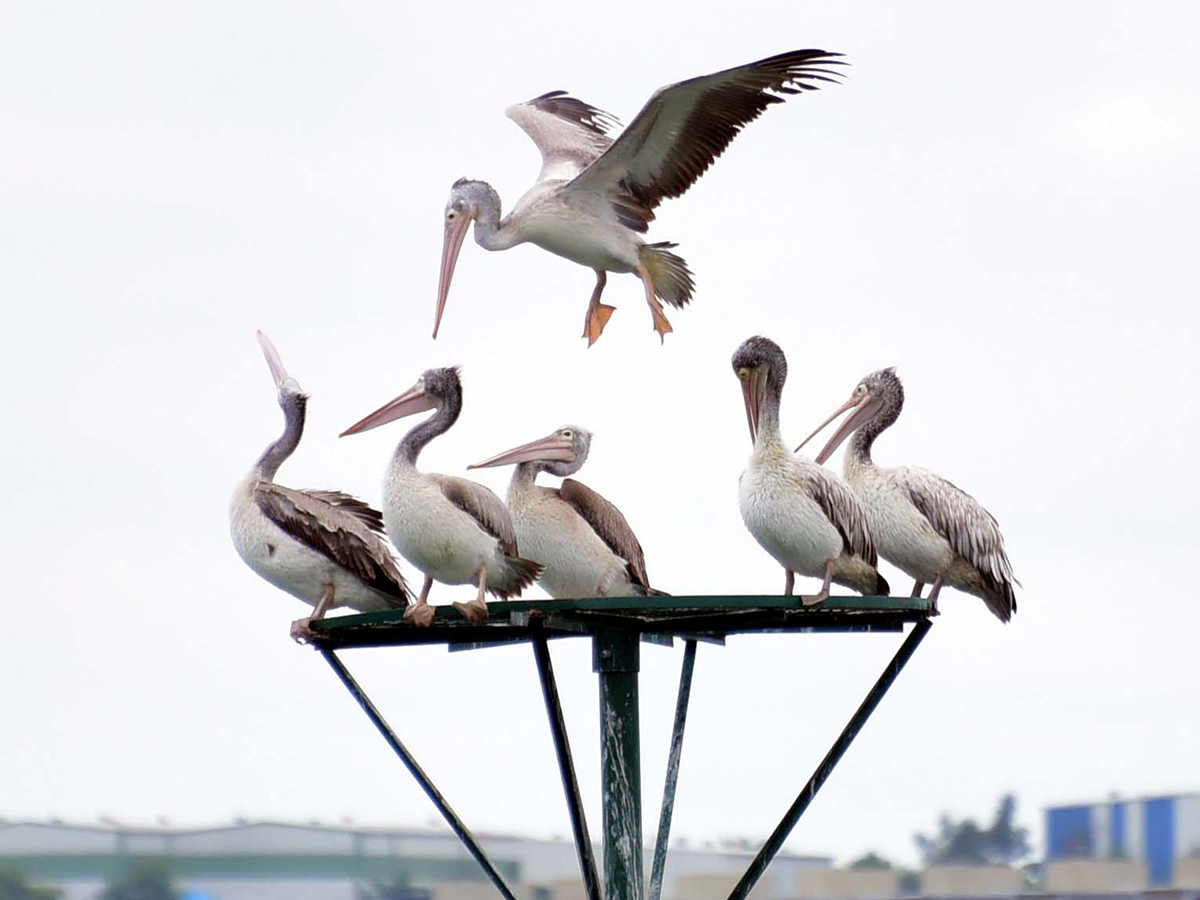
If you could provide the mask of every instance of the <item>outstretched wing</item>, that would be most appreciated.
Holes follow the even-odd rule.
[[[650,589],[643,552],[639,542],[621,511],[604,497],[580,482],[569,478],[563,480],[558,492],[560,498],[579,514],[611,551],[626,563],[630,581],[646,589]]]
[[[789,95],[818,89],[823,82],[835,82],[841,54],[815,49],[793,51],[723,71],[683,81],[658,90],[614,143],[567,187],[570,192],[599,193],[609,198],[621,222],[633,230],[645,232],[661,200],[682,195],[707,169],[744,127],[771,105],[784,101],[778,94]]]
[[[850,488],[824,469],[813,465],[801,469],[804,488],[819,506],[842,537],[844,550],[873,566],[877,566],[877,552],[867,521],[865,512]]]
[[[1004,548],[1003,538],[996,519],[970,495],[946,479],[925,469],[914,467],[900,467],[892,470],[897,482],[904,487],[913,503],[934,529],[948,541],[954,553],[971,563],[995,589],[1011,594],[1011,585],[1016,582]]]
[[[484,532],[497,539],[506,556],[518,557],[517,539],[509,514],[503,503],[491,490],[473,481],[452,476],[438,474],[429,476],[437,483],[445,498],[472,518]]]
[[[543,157],[543,165],[537,181],[572,179],[598,158],[613,142],[607,135],[608,129],[620,123],[613,116],[561,91],[552,91],[525,102],[509,107],[505,114],[520,126],[536,144]]]
[[[394,600],[393,607],[402,609],[408,605],[411,595],[385,541],[376,532],[382,532],[382,515],[365,504],[341,492],[297,490],[266,482],[258,482],[253,489],[253,499],[263,514],[286,533],[315,552],[320,553],[360,579],[365,584]]]

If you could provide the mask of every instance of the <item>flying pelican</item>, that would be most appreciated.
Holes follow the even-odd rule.
[[[546,436],[468,467],[475,468],[517,464],[509,485],[507,504],[522,551],[546,565],[538,584],[553,598],[627,597],[664,594],[650,587],[641,546],[619,508],[585,485],[566,476],[576,473],[586,462],[593,434],[580,426],[566,425]],[[536,474],[543,471],[565,478],[558,489],[535,485]]]
[[[278,468],[294,451],[302,436],[308,399],[295,379],[289,376],[276,349],[262,332],[256,333],[277,388],[279,404],[285,415],[285,428],[282,436],[268,447],[234,492],[230,508],[231,534],[235,548],[246,564],[268,582],[315,607],[313,615],[293,622],[290,635],[301,642],[317,636],[310,623],[323,617],[329,609],[345,606],[364,612],[406,608],[411,595],[382,535],[384,526],[381,514],[363,502],[338,491],[296,490],[273,483]]]
[[[744,127],[782,97],[815,89],[835,79],[838,53],[810,49],[793,51],[665,87],[655,92],[629,126],[613,141],[607,131],[618,122],[612,115],[556,90],[505,110],[536,144],[544,160],[537,180],[502,220],[499,194],[486,182],[462,178],[454,183],[445,211],[445,231],[433,338],[437,336],[457,257],[472,220],[476,242],[488,250],[504,250],[527,241],[595,271],[596,280],[582,331],[590,346],[598,339],[615,307],[600,303],[607,272],[636,274],[642,281],[656,332],[662,337],[672,329],[659,300],[679,309],[691,299],[694,285],[685,261],[671,252],[672,242],[646,243],[642,237],[662,200],[681,196],[698,179]]]
[[[820,603],[828,598],[831,582],[842,584],[868,595],[888,595],[890,586],[876,568],[876,551],[863,507],[845,484],[810,460],[789,453],[781,439],[778,419],[780,399],[787,373],[787,360],[778,345],[763,336],[746,340],[733,355],[732,366],[741,383],[753,446],[750,460],[739,481],[739,501],[743,521],[758,543],[785,568],[785,595],[792,595],[795,572],[824,579],[818,594],[800,597],[804,606]]]
[[[848,400],[805,440],[805,444],[843,412],[852,411],[815,459],[822,464],[851,433],[856,433],[844,461],[844,476],[861,501],[882,556],[915,579],[912,597],[919,597],[926,583],[933,583],[929,599],[935,601],[944,584],[982,598],[995,616],[1006,623],[1017,609],[1013,586],[1017,583],[1005,551],[1002,536],[995,518],[969,494],[932,472],[918,467],[876,467],[870,454],[874,440],[899,418],[905,396],[901,382],[891,367],[863,377]]]
[[[426,575],[417,603],[404,614],[421,625],[432,621],[434,612],[426,601],[434,579],[449,585],[478,584],[478,595],[469,602],[452,604],[471,622],[482,622],[489,616],[484,599],[485,590],[503,599],[516,595],[540,576],[543,566],[518,556],[518,541],[509,515],[500,499],[486,487],[459,477],[418,472],[416,461],[425,444],[454,426],[462,407],[462,386],[456,367],[425,370],[413,387],[344,431],[342,436],[363,432],[408,415],[436,409],[436,414],[414,426],[399,443],[385,477],[383,515],[389,538],[404,557]]]

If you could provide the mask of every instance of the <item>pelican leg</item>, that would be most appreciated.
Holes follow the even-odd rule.
[[[924,583],[920,581],[915,581],[910,598],[921,598],[922,592],[924,587]]]
[[[427,575],[424,580],[422,590],[415,604],[406,609],[403,618],[418,627],[427,627],[433,622],[435,611],[427,602],[427,598],[432,586],[433,578]]]
[[[606,272],[602,270],[594,270],[597,278],[596,285],[591,297],[585,318],[585,324],[582,336],[588,340],[588,347],[592,346],[599,337],[616,307],[600,303],[600,298],[606,284]]]
[[[784,596],[792,596],[794,589],[795,576],[793,571],[785,569],[785,583]]]
[[[489,613],[484,599],[486,588],[486,567],[481,567],[479,574],[477,597],[466,603],[454,602],[453,606],[471,623],[478,624],[488,619]]]
[[[932,604],[932,611],[937,613],[937,601],[940,590],[944,582],[945,574],[940,574],[937,579],[933,582],[930,594],[928,598]]]
[[[323,587],[322,593],[312,615],[296,620],[291,624],[290,633],[293,640],[301,644],[309,643],[320,635],[311,626],[312,621],[322,620],[334,601],[335,591],[333,584],[328,584]]]
[[[660,342],[665,341],[665,334],[674,330],[664,314],[662,305],[658,299],[656,293],[650,273],[645,266],[639,265],[637,273],[644,285],[648,305],[652,315],[654,327],[660,338]]]
[[[810,606],[817,605],[824,602],[829,596],[833,573],[834,561],[831,559],[826,562],[824,580],[820,591],[814,595],[801,595],[801,603],[805,606]]]

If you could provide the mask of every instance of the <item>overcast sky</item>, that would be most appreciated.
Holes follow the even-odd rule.
[[[784,574],[741,526],[735,488],[750,448],[731,353],[747,335],[770,335],[790,356],[781,424],[797,442],[873,369],[896,364],[908,392],[902,419],[875,447],[878,462],[926,465],[971,491],[999,518],[1022,590],[1015,620],[1003,627],[977,599],[949,592],[930,636],[791,837],[789,849],[849,858],[869,848],[911,862],[913,831],[933,829],[939,812],[986,817],[1009,789],[1039,836],[1044,804],[1200,788],[1195,654],[1200,634],[1195,483],[1190,474],[1197,416],[1200,9],[1195,3],[789,2],[767,5],[610,3],[606,5],[402,4],[6,4],[0,12],[0,342],[6,627],[0,633],[2,817],[209,824],[240,816],[423,825],[437,816],[315,652],[288,640],[288,623],[306,609],[247,570],[228,540],[230,491],[282,425],[273,385],[253,333],[263,328],[312,399],[305,442],[278,475],[285,485],[341,488],[379,504],[383,469],[409,421],[340,442],[335,435],[436,365],[462,364],[466,405],[458,425],[423,454],[422,467],[447,473],[570,421],[597,433],[582,479],[620,505],[641,539],[653,583],[674,593],[778,593]],[[649,237],[674,240],[696,274],[697,296],[660,348],[636,278],[611,276],[605,299],[619,309],[594,349],[578,338],[593,274],[530,245],[496,255],[465,245],[438,342],[431,334],[445,197],[459,175],[489,179],[509,207],[539,171],[537,149],[502,113],[506,105],[561,87],[629,122],[654,87],[801,46],[841,51],[852,65],[845,83],[770,109],[684,197],[663,205]],[[900,640],[898,636],[744,636],[699,652],[673,833],[693,840],[767,835]],[[570,833],[529,647],[450,655],[439,649],[353,651],[344,657],[472,828],[550,835]],[[585,641],[562,641],[553,649],[592,823],[599,823],[596,686]],[[642,651],[643,760],[649,829],[657,812],[681,649]],[[503,495],[506,468],[471,475]],[[434,586],[433,603],[462,599],[471,589]],[[911,582],[884,566],[899,593]]]

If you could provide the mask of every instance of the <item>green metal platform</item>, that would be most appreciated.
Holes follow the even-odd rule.
[[[438,607],[433,625],[422,629],[405,622],[401,611],[343,616],[312,623],[319,635],[315,645],[506,900],[515,900],[509,885],[337,656],[339,650],[366,647],[444,644],[454,651],[525,642],[532,644],[588,900],[642,900],[647,896],[643,862],[638,686],[641,642],[685,643],[673,733],[648,892],[649,900],[659,900],[681,756],[697,641],[723,643],[730,635],[880,632],[901,632],[911,624],[908,635],[734,889],[729,900],[745,899],[830,773],[928,631],[937,610],[928,599],[886,597],[832,597],[817,606],[803,607],[797,597],[773,596],[693,596],[497,602],[488,604],[490,618],[486,623],[472,624],[451,607]],[[599,685],[604,878],[602,887],[583,808],[548,647],[549,639],[590,638]]]

